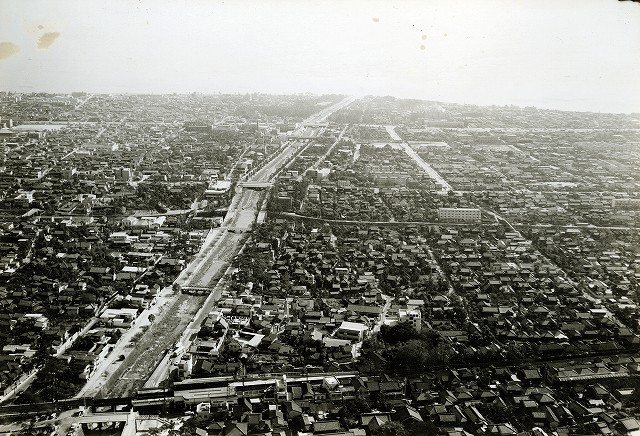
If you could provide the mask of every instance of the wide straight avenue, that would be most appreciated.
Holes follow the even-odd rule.
[[[285,143],[270,160],[239,185],[230,203],[229,209],[221,226],[210,231],[194,261],[178,276],[174,289],[205,288],[210,290],[207,295],[195,295],[167,290],[167,296],[160,307],[152,309],[149,313],[154,313],[154,321],[134,326],[116,345],[111,355],[94,373],[78,397],[95,395],[106,396],[123,396],[130,395],[143,386],[149,387],[158,386],[168,374],[179,355],[172,351],[188,349],[192,335],[198,331],[201,323],[215,304],[225,286],[224,273],[231,260],[240,250],[249,230],[253,227],[261,204],[267,194],[267,189],[244,188],[242,184],[263,183],[268,185],[285,164],[304,146],[296,139]],[[323,121],[332,113],[347,106],[357,99],[348,97],[308,118],[299,127]],[[118,361],[118,356],[125,356],[122,361]],[[132,342],[131,338],[137,335],[138,339]]]

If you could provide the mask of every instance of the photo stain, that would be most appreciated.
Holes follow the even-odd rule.
[[[45,27],[43,25],[39,25],[36,27],[40,30],[41,30]]]
[[[379,22],[379,18],[377,17],[375,17],[371,20],[373,20],[373,22],[377,23]]]
[[[11,42],[0,42],[0,59],[4,59],[14,55],[20,51],[20,47],[17,45]]]
[[[45,49],[51,46],[60,35],[60,33],[58,32],[45,32],[40,38],[38,42],[37,47],[41,49]]]
[[[426,40],[427,38],[427,36],[423,34],[421,38],[422,40]]]
[[[420,45],[420,49],[423,50],[427,49],[426,48],[426,46],[424,45]]]

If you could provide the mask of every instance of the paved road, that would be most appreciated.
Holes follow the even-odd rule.
[[[339,102],[326,108],[315,114],[310,117],[304,122],[308,124],[318,122],[323,122],[333,113],[351,104],[355,101],[359,99],[359,97],[353,96],[348,96]]]
[[[519,233],[521,232],[517,231],[511,223],[503,217],[497,213],[491,210],[485,208],[481,208],[481,211],[491,215],[498,221],[501,221],[508,225],[509,227],[513,232]]]
[[[75,106],[74,110],[78,110],[79,109],[84,105],[91,99],[95,96],[92,94],[88,96],[87,97],[87,98],[79,103],[79,104]]]
[[[601,226],[590,224],[586,226],[580,226],[568,224],[561,225],[551,224],[524,224],[516,223],[515,226],[526,227],[553,228],[573,229],[584,230],[610,230],[631,231],[635,231],[640,230],[640,227],[618,226]]]
[[[311,168],[317,169],[320,164],[326,160],[335,147],[341,140],[348,127],[348,125],[342,129],[342,130],[336,140],[329,148],[326,153],[318,158]]]
[[[219,282],[217,278],[228,266],[230,262],[240,249],[243,239],[243,232],[250,229],[256,220],[261,193],[257,191],[248,189],[243,189],[235,194],[222,228],[218,229],[219,234],[215,237],[206,241],[197,257],[198,263],[193,266],[192,274],[185,277],[182,286],[205,287],[210,287],[215,289],[209,294],[199,310],[194,316],[178,340],[182,350],[188,350],[191,344],[191,336],[199,331],[202,322],[214,307],[221,294],[225,284]],[[270,181],[281,168],[296,152],[300,146],[298,142],[293,142],[283,148],[281,152],[262,168],[253,175],[249,182],[263,182]],[[173,364],[178,357],[167,351],[145,383],[144,387],[156,387],[167,377],[171,370]]]
[[[458,223],[446,223],[434,221],[435,222],[423,221],[387,221],[389,220],[381,221],[338,219],[332,219],[316,217],[290,212],[281,212],[280,215],[287,216],[293,218],[311,219],[323,222],[341,224],[385,225],[398,226],[402,225],[439,226],[454,226],[460,227],[467,226],[470,224],[464,222]]]
[[[415,150],[410,147],[408,143],[402,142],[400,145],[407,155],[413,159],[434,181],[442,187],[442,193],[445,194],[453,190],[453,189],[443,177],[425,161],[421,158]],[[402,141],[402,138],[395,132],[395,126],[385,126],[387,132],[394,141]]]
[[[295,141],[291,141],[280,151],[281,152],[259,170],[253,174],[253,176],[246,182],[270,182],[272,179],[287,161],[293,157],[303,146],[300,142]]]
[[[126,357],[122,367],[110,374],[110,380],[104,390],[109,397],[119,397],[128,395],[143,386],[146,381],[160,362],[164,354],[180,337],[181,332],[186,328],[205,300],[205,296],[181,294],[171,300],[170,306],[166,307],[140,338],[133,343],[130,348],[130,356]]]
[[[132,327],[125,331],[116,344],[111,352],[97,367],[85,385],[75,397],[78,398],[94,395],[107,383],[112,375],[120,364],[119,356],[129,354],[132,350],[129,344],[135,336],[141,334],[150,324],[148,315],[152,314],[157,317],[167,303],[172,302],[172,292],[171,287],[166,287],[161,292],[156,304],[141,313]]]
[[[206,241],[197,257],[199,263],[194,266],[193,273],[183,284],[189,286],[214,288],[184,331],[179,340],[182,349],[187,351],[191,343],[190,338],[200,330],[200,324],[211,311],[219,298],[226,283],[216,280],[222,270],[227,267],[231,260],[240,250],[243,239],[241,231],[249,230],[255,222],[262,193],[249,189],[241,189],[235,194],[223,223],[219,237]],[[295,141],[291,141],[281,148],[278,154],[252,175],[248,182],[271,182],[287,163],[301,149],[302,143]],[[171,369],[172,364],[178,357],[171,357],[171,353],[166,353],[144,385],[146,387],[154,387],[167,377]],[[335,111],[340,109],[355,101],[355,97],[349,97],[309,118],[306,122],[317,121],[325,118]]]
[[[190,337],[199,330],[201,323],[210,312],[219,298],[224,284],[218,281],[219,274],[229,263],[241,248],[243,240],[243,233],[238,232],[251,229],[257,217],[261,193],[250,189],[243,189],[235,193],[219,234],[206,240],[201,249],[192,270],[192,275],[186,275],[181,278],[183,286],[206,287],[214,288],[214,292],[210,293],[183,333],[178,340],[181,344],[183,349],[188,349],[190,342]],[[247,182],[271,182],[291,158],[304,146],[296,141],[290,141],[281,148],[278,154],[252,175]],[[150,387],[157,386],[169,373],[172,363],[176,358],[167,352],[163,357],[145,382],[144,387]],[[326,109],[304,121],[307,122],[316,122],[327,117],[332,113],[352,103],[357,98],[349,97]],[[165,341],[166,350],[174,343]]]

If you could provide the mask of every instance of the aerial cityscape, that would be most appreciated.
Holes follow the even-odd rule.
[[[605,0],[459,0],[345,1],[235,0],[0,0],[0,436],[640,436],[640,79],[640,9],[637,3]]]
[[[486,107],[372,96],[360,98],[337,95],[196,94],[176,95],[20,94],[0,93],[2,164],[0,294],[2,413],[15,434],[379,435],[396,434],[634,434],[640,421],[640,285],[639,115],[566,112],[509,106]]]

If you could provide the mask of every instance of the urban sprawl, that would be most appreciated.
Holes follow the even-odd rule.
[[[480,106],[378,97],[243,94],[227,95],[178,94],[168,95],[31,94],[3,92],[0,101],[0,434],[29,435],[367,436],[418,435],[640,435],[640,114],[581,113],[505,106]]]

